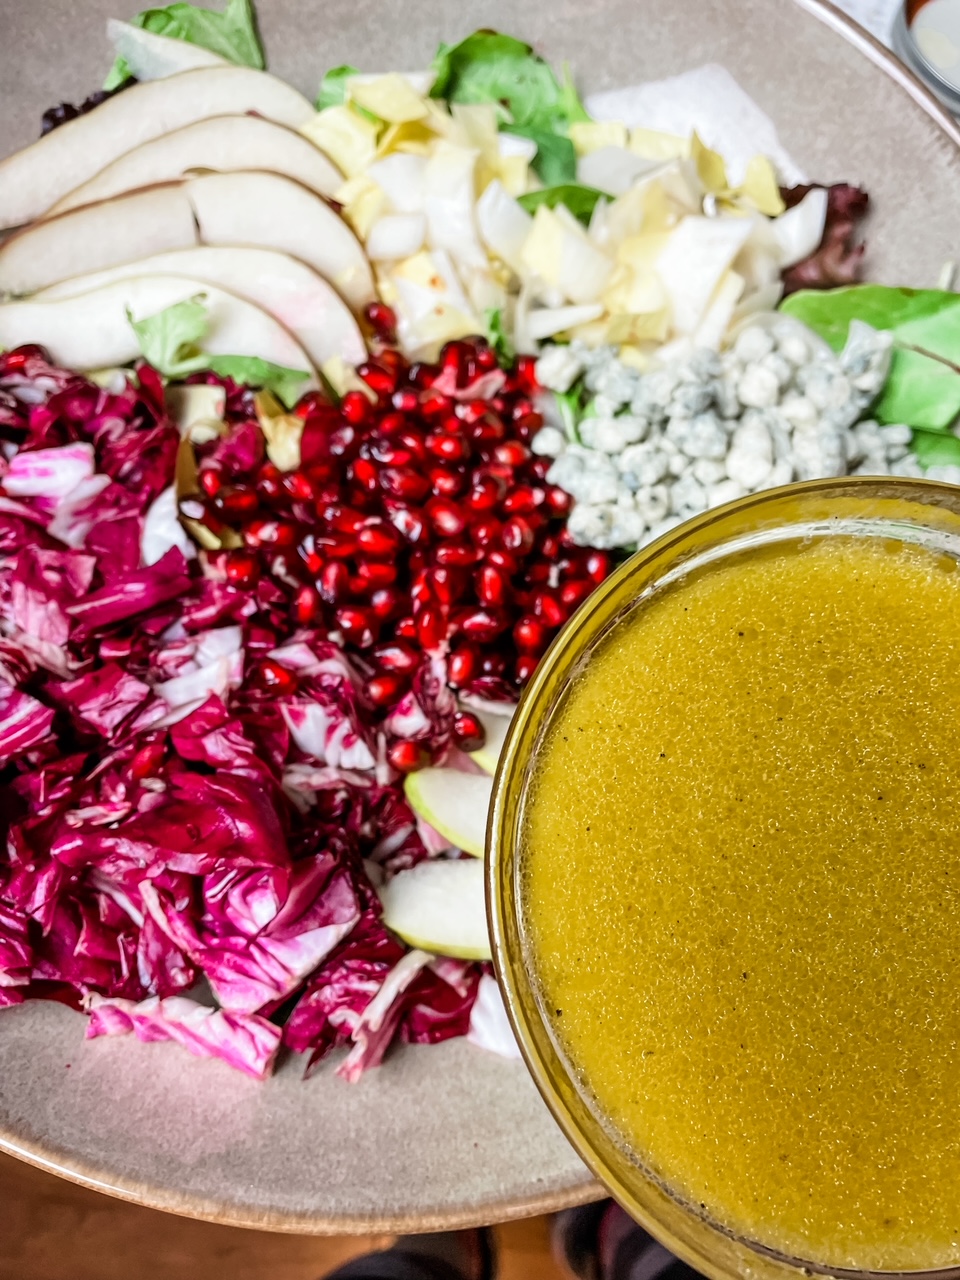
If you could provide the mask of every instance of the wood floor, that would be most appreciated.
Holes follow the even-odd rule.
[[[297,1237],[250,1231],[194,1221],[137,1207],[82,1188],[0,1155],[0,1280],[318,1280],[336,1265],[352,1257],[390,1243],[388,1239]],[[566,1274],[553,1263],[548,1249],[548,1219],[537,1218],[496,1228],[500,1280],[563,1280]]]

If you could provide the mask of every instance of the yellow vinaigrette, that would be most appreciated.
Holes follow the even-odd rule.
[[[790,1255],[837,1267],[919,1269],[960,1262],[960,574],[953,559],[896,541],[835,536],[811,545],[779,545],[702,571],[652,597],[605,640],[565,695],[538,749],[521,823],[522,911],[539,992],[559,1041],[596,1105],[640,1160],[681,1197],[736,1234]]]

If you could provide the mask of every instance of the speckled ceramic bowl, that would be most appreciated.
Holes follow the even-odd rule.
[[[300,1232],[418,1231],[508,1218],[590,1199],[599,1190],[551,1118],[522,1064],[496,1059],[461,1042],[399,1052],[353,1087],[336,1080],[328,1067],[304,1084],[301,1064],[289,1060],[271,1082],[257,1085],[215,1062],[198,1061],[171,1045],[142,1045],[132,1040],[84,1042],[82,1018],[60,1006],[36,1003],[0,1012],[0,1148],[95,1188],[160,1208],[233,1223]],[[875,198],[868,265],[873,279],[924,286],[935,285],[943,263],[960,257],[960,131],[911,75],[829,5],[805,0],[509,0],[258,0],[259,15],[272,69],[312,95],[322,70],[349,61],[369,69],[424,66],[440,39],[451,41],[479,26],[499,27],[535,41],[549,59],[570,61],[583,88],[592,89],[658,78],[711,61],[723,63],[777,123],[783,143],[812,176],[863,183]],[[42,110],[61,100],[80,100],[100,83],[108,57],[102,34],[105,20],[140,8],[131,0],[4,0],[0,49],[0,150],[9,151],[35,138]]]

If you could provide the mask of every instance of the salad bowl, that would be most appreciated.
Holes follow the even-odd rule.
[[[217,1061],[197,1061],[166,1044],[140,1044],[131,1037],[85,1042],[79,1017],[59,1004],[33,1002],[0,1011],[0,1149],[87,1186],[156,1208],[239,1225],[303,1233],[430,1231],[550,1211],[599,1196],[601,1190],[557,1127],[521,1061],[495,1057],[461,1039],[438,1045],[403,1046],[354,1085],[337,1077],[326,1063],[305,1081],[301,1061],[290,1056],[267,1082],[245,1079]],[[452,5],[436,0],[390,5],[383,0],[262,0],[259,19],[271,71],[312,98],[324,70],[350,62],[368,71],[425,67],[439,42],[456,40],[480,26],[506,30],[528,40],[557,65],[566,60],[584,92],[658,79],[713,61],[726,67],[775,123],[784,148],[819,182],[855,181],[869,190],[873,204],[866,275],[873,280],[932,288],[958,252],[955,212],[960,202],[957,126],[907,70],[831,5],[813,0],[676,0],[666,6],[617,0],[534,0],[519,9],[503,0]],[[80,9],[64,0],[41,0],[40,6],[11,5],[5,17],[0,82],[5,154],[33,140],[43,111],[61,100],[81,100],[103,80],[105,20],[131,16],[110,0],[91,0]]]

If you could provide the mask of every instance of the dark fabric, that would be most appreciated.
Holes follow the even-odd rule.
[[[354,1259],[328,1275],[324,1280],[464,1280],[463,1273],[455,1266],[439,1258],[417,1254],[395,1248]]]
[[[631,1222],[619,1207],[608,1200],[559,1213],[555,1218],[553,1231],[555,1251],[579,1280],[702,1280],[701,1273],[679,1259],[636,1224]]]

